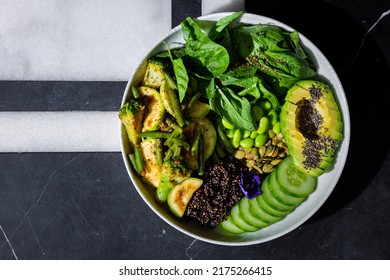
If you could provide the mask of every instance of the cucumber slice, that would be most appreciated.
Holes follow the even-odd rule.
[[[257,203],[262,210],[268,214],[277,217],[283,217],[289,213],[291,211],[281,211],[276,209],[272,207],[266,202],[264,197],[263,195],[258,195],[253,203]]]
[[[190,110],[187,112],[186,113],[186,117],[189,119],[199,119],[206,116],[209,112],[210,110],[210,106],[209,104],[198,101],[195,103],[194,103]]]
[[[203,184],[203,180],[193,177],[189,177],[180,183],[175,186],[168,194],[167,201],[169,208],[177,217],[181,218],[184,214],[188,204],[194,193]]]
[[[241,213],[243,219],[250,224],[258,228],[258,229],[263,228],[269,225],[270,223],[263,219],[262,219],[257,215],[254,213],[256,212],[251,205],[251,201],[253,201],[253,198],[252,200],[245,197],[240,200],[239,205],[239,209]]]
[[[227,216],[227,218],[221,223],[220,224],[221,228],[222,228],[230,233],[239,234],[246,232],[240,228],[234,224],[234,223],[231,218],[231,216]]]
[[[309,195],[315,190],[317,180],[315,176],[311,176],[296,169],[293,163],[291,156],[288,156],[278,165],[276,173],[276,180],[279,186],[281,186],[281,190],[290,196],[294,197],[299,198],[305,197]]]
[[[269,176],[270,178],[270,182],[269,184],[271,193],[272,193],[275,198],[276,199],[283,204],[287,205],[285,206],[295,207],[301,204],[305,199],[305,197],[299,198],[294,197],[289,195],[282,191],[281,186],[276,180],[276,172],[272,172]]]
[[[203,137],[204,149],[204,157],[206,161],[210,156],[211,156],[214,151],[215,146],[217,141],[217,134],[216,129],[213,124],[208,118],[205,117],[192,121],[188,126],[184,128],[183,132],[186,138],[187,139],[192,143],[195,133],[196,128],[199,128],[201,133]]]
[[[257,201],[258,200],[254,199],[250,201],[250,205],[251,205],[255,215],[259,217],[262,221],[264,221],[269,224],[272,224],[282,219],[285,216],[274,216],[269,214],[265,211],[264,210]]]
[[[256,227],[250,224],[246,221],[243,218],[240,211],[239,204],[238,202],[231,210],[231,216],[233,223],[239,227],[241,229],[247,232],[253,232],[258,230],[259,228]]]
[[[266,203],[272,208],[277,211],[283,212],[287,214],[287,213],[291,212],[294,208],[294,206],[289,206],[282,203],[277,199],[275,197],[273,193],[271,192],[269,184],[270,180],[270,175],[268,175],[263,182],[261,186],[263,192],[261,195]]]

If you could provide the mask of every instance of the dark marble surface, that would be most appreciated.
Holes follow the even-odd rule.
[[[312,218],[289,234],[269,242],[252,246],[230,247],[209,244],[186,236],[168,225],[155,215],[142,200],[132,185],[124,167],[120,153],[62,153],[0,154],[0,259],[254,259],[390,259],[390,164],[388,132],[390,128],[388,115],[390,94],[387,84],[390,77],[390,4],[388,0],[280,1],[246,1],[246,10],[279,20],[297,29],[317,45],[329,59],[339,75],[345,90],[350,108],[352,128],[350,151],[345,169],[334,191],[326,202]],[[28,110],[115,110],[119,107],[125,82],[4,82],[0,82],[1,110],[23,111]],[[174,1],[176,11],[193,16],[200,11],[198,6],[189,2],[184,10],[185,1]],[[180,15],[176,14],[176,21],[180,20]]]

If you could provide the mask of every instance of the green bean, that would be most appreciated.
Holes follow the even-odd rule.
[[[198,175],[202,176],[204,174],[205,164],[204,150],[204,146],[203,137],[200,137],[199,142],[199,158],[198,163],[199,161],[199,166]]]
[[[225,128],[229,129],[233,129],[236,127],[224,118],[222,118],[222,123]]]
[[[163,165],[163,154],[162,143],[161,139],[157,139],[157,143],[156,154],[158,165],[161,166]]]
[[[134,150],[135,158],[137,165],[139,167],[141,174],[144,169],[144,165],[143,156],[138,146],[134,146]]]
[[[250,137],[250,138],[255,139],[257,136],[258,135],[257,131],[252,131]]]
[[[275,125],[278,121],[279,116],[278,115],[275,110],[271,110],[268,114],[268,116],[270,120],[271,125]]]
[[[268,117],[265,116],[260,119],[259,124],[258,131],[257,129],[258,134],[262,134],[268,131],[269,127],[269,121]]]
[[[268,135],[265,133],[261,134],[259,134],[255,139],[254,143],[255,147],[259,148],[260,147],[264,145],[267,141],[268,139]]]
[[[221,124],[218,124],[217,127],[217,131],[222,144],[225,150],[228,154],[232,154],[233,152],[233,148],[229,141],[224,132],[224,130]]]
[[[255,141],[254,139],[250,138],[245,138],[247,139],[242,139],[240,142],[240,146],[244,149],[252,147]]]
[[[135,154],[129,154],[129,159],[135,171],[138,175],[141,175],[142,170],[140,168],[137,164],[137,162],[135,158]]]
[[[172,134],[168,132],[154,131],[145,131],[147,132],[142,132],[138,133],[138,137],[155,138],[169,138],[171,135]]]
[[[233,146],[234,148],[238,148],[240,146],[240,142],[242,139],[242,133],[241,129],[236,129],[233,136],[232,140]]]
[[[136,86],[132,85],[131,86],[131,91],[133,98],[140,98],[140,94]]]
[[[262,107],[258,105],[254,105],[252,108],[253,115],[256,121],[259,121],[264,115],[264,111]]]
[[[200,136],[201,138],[200,130],[198,127],[195,131],[194,141],[191,147],[191,155],[195,157],[196,158],[198,158],[199,146]]]
[[[221,146],[217,143],[215,147],[215,150],[218,156],[221,158],[225,157],[226,155],[224,151]]]

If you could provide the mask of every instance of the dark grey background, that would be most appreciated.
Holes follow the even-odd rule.
[[[124,167],[120,153],[58,153],[0,154],[0,259],[110,259],[390,259],[390,190],[389,123],[390,33],[390,4],[389,0],[253,1],[247,0],[246,11],[274,18],[295,28],[317,45],[328,58],[338,73],[345,90],[350,108],[352,127],[351,145],[346,167],[334,191],[326,202],[314,216],[297,229],[282,237],[266,243],[252,246],[230,247],[209,244],[186,236],[168,225],[154,214],[143,201],[133,187]],[[0,81],[0,111],[58,110],[93,110],[116,111],[119,107],[126,82],[58,82]],[[173,0],[172,25],[176,25],[187,16],[200,16],[201,1],[185,1]]]

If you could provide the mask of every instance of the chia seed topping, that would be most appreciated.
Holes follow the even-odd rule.
[[[313,103],[317,102],[322,96],[323,95],[322,91],[320,87],[316,88],[318,87],[312,86],[314,87],[309,88],[310,96],[311,94],[311,99]]]

